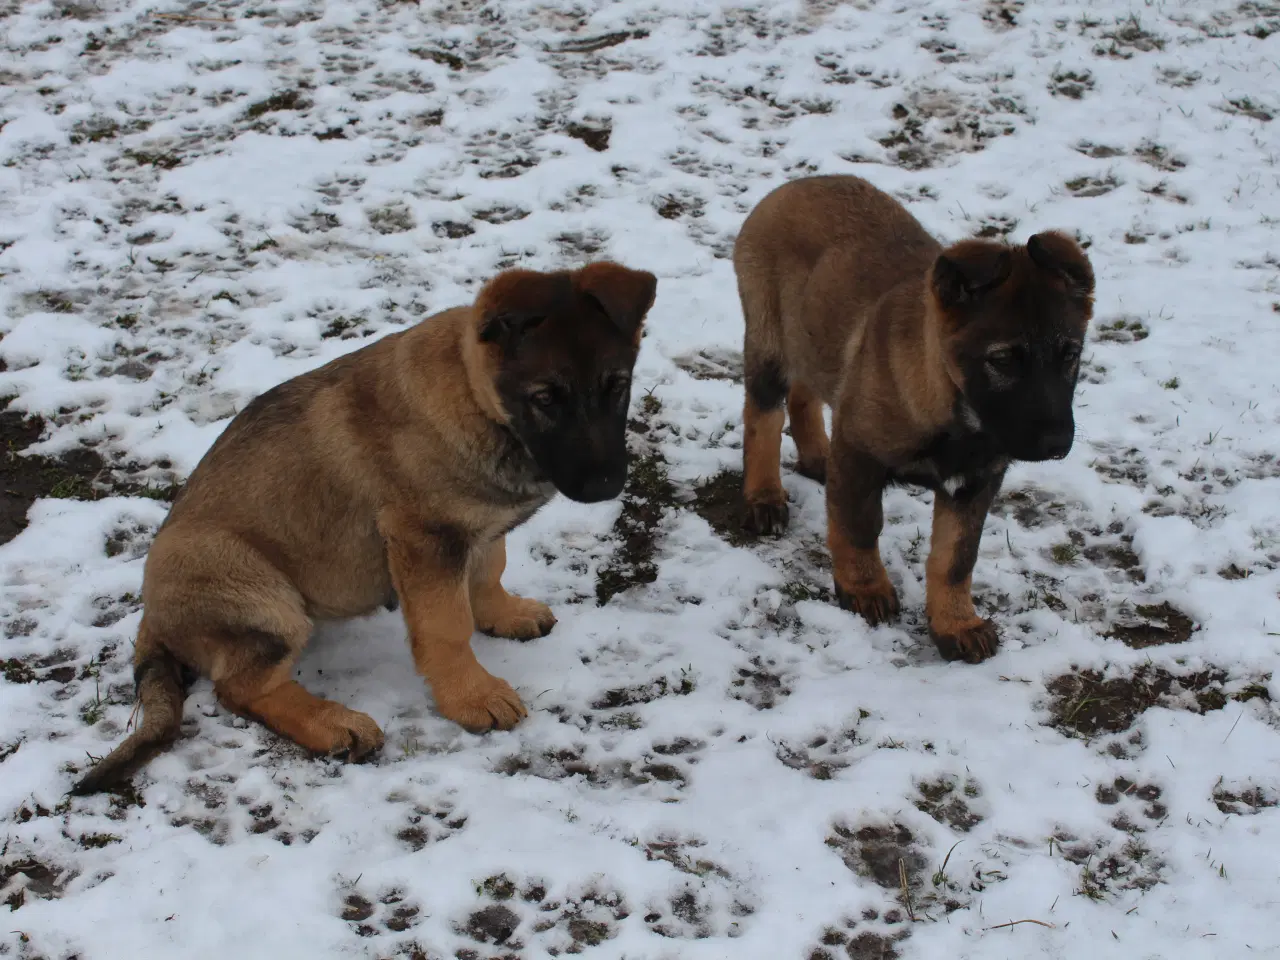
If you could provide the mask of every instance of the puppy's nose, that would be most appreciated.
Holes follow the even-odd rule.
[[[1073,447],[1074,433],[1073,427],[1049,431],[1042,435],[1040,442],[1040,447],[1045,459],[1059,460],[1065,457]]]
[[[578,499],[583,502],[592,503],[611,499],[620,494],[625,482],[625,477],[606,471],[594,472],[586,478],[582,485]]]

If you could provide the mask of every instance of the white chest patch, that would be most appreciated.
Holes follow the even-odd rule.
[[[965,477],[961,475],[956,475],[945,479],[942,485],[944,489],[950,496],[954,497],[958,491],[964,487],[965,483]]]

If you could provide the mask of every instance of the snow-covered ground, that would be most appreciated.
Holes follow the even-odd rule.
[[[49,459],[4,461],[4,487],[39,490],[25,530],[0,548],[0,901],[0,956],[16,958],[536,958],[576,953],[604,958],[1215,958],[1280,955],[1280,682],[1280,460],[1280,5],[1232,0],[1133,3],[924,0],[732,4],[700,0],[217,1],[187,6],[107,0],[1,0],[0,14],[0,384],[6,441]],[[364,767],[317,760],[222,711],[203,682],[187,701],[185,737],[120,795],[64,800],[74,772],[119,740],[131,711],[130,659],[143,555],[171,484],[191,469],[236,409],[269,386],[470,296],[501,267],[553,268],[607,255],[660,275],[637,375],[633,482],[622,501],[587,507],[558,500],[509,539],[509,587],[552,604],[560,623],[549,637],[527,644],[476,638],[479,658],[520,690],[533,713],[515,732],[472,737],[437,716],[412,667],[397,613],[323,630],[301,666],[305,685],[372,715],[388,733],[383,756]],[[1079,395],[1077,445],[1065,463],[1016,466],[984,534],[975,591],[1006,636],[999,656],[979,666],[942,663],[921,621],[930,497],[903,489],[888,494],[884,555],[905,602],[902,623],[874,630],[830,603],[821,488],[786,471],[793,527],[781,541],[742,542],[732,523],[741,447],[740,318],[728,252],[745,212],[774,185],[809,172],[856,172],[898,195],[942,238],[1078,230],[1098,270],[1098,304]]]

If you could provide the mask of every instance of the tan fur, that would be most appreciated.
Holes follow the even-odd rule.
[[[769,193],[748,216],[735,243],[734,262],[745,322],[744,525],[752,533],[777,533],[787,524],[787,507],[779,474],[784,397],[799,458],[796,472],[827,484],[830,545],[837,591],[842,604],[876,624],[898,613],[898,601],[876,544],[883,520],[878,498],[886,483],[906,477],[940,489],[948,478],[930,474],[938,462],[921,454],[955,425],[964,407],[960,347],[997,335],[1020,336],[1017,326],[1043,302],[1068,296],[1071,279],[1078,281],[1080,310],[1063,323],[1063,336],[1082,337],[1092,295],[1092,270],[1074,242],[1058,233],[1040,234],[1039,258],[1060,257],[1074,264],[1072,276],[1038,268],[1026,247],[1013,248],[985,241],[965,241],[945,249],[896,200],[855,176],[826,176],[795,180]],[[995,651],[994,629],[975,614],[970,594],[972,558],[985,516],[1008,461],[994,458],[989,485],[961,503],[938,494],[928,575],[928,614],[934,639],[968,659],[981,659]],[[944,306],[935,289],[940,254],[1000,277],[978,323]],[[823,404],[833,406],[832,438],[828,441],[822,418]]]
[[[357,617],[400,602],[416,668],[430,686],[440,713],[470,730],[508,729],[528,713],[514,689],[482,668],[469,644],[474,629],[522,640],[544,635],[556,622],[548,606],[507,593],[500,581],[506,561],[504,536],[556,493],[547,480],[508,473],[515,441],[495,381],[503,361],[499,347],[481,340],[480,324],[495,311],[547,308],[546,276],[511,270],[488,282],[472,307],[453,308],[276,387],[236,416],[193,472],[151,547],[144,569],[143,614],[135,655],[137,686],[145,717],[133,735],[76,786],[83,793],[108,786],[176,736],[180,726],[183,668],[208,676],[222,704],[317,752],[363,757],[381,746],[384,736],[371,717],[314,696],[292,680],[292,668],[317,622]],[[637,310],[636,327],[653,300],[653,276],[600,262],[567,276],[609,310]]]

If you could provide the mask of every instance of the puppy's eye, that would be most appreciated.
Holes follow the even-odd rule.
[[[1014,349],[1007,349],[992,352],[986,355],[986,363],[994,372],[1002,374],[1010,374],[1017,371],[1021,362],[1019,354]]]
[[[545,409],[554,405],[557,399],[554,391],[550,388],[543,387],[528,394],[528,399],[534,406]]]

